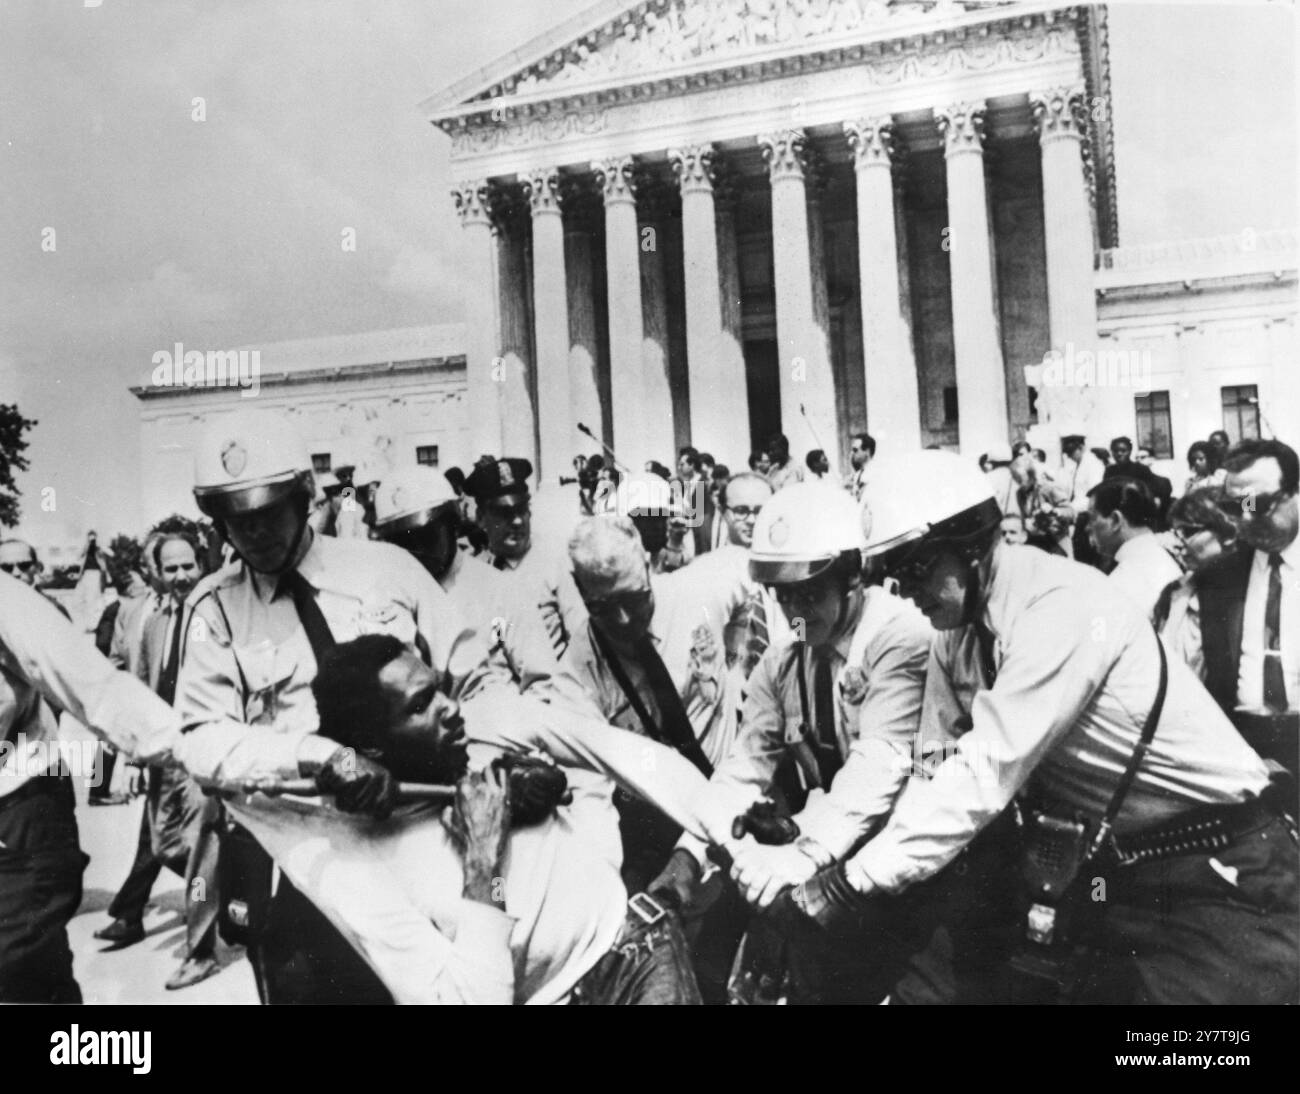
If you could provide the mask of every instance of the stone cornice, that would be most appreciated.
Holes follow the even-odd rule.
[[[449,356],[409,361],[392,361],[367,364],[263,373],[259,377],[260,388],[277,388],[317,383],[339,383],[376,376],[405,377],[460,370],[467,366],[464,353]],[[129,391],[143,402],[209,395],[227,398],[237,389],[225,387],[143,385],[130,387]]]

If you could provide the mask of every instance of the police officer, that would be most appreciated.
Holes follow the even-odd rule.
[[[208,778],[312,777],[340,808],[384,815],[392,806],[394,783],[386,769],[316,734],[317,718],[310,687],[319,659],[337,643],[367,632],[389,633],[418,646],[456,695],[486,672],[482,647],[443,593],[411,556],[388,545],[316,535],[308,524],[314,491],[311,459],[294,425],[280,415],[261,410],[237,412],[212,424],[196,450],[196,503],[234,548],[236,561],[202,581],[190,598],[191,615],[177,694],[184,731],[180,757],[193,774]],[[384,1002],[388,993],[328,921],[284,879],[270,902],[266,929],[250,941],[250,955],[264,1002]],[[269,876],[269,864],[250,838],[236,829],[223,840],[223,882],[235,870]],[[252,919],[259,919],[268,895],[260,884],[245,902]]]
[[[858,506],[846,491],[821,481],[789,485],[764,505],[755,527],[748,565],[753,579],[771,589],[792,631],[769,649],[751,675],[739,736],[711,778],[711,790],[730,799],[735,813],[744,813],[757,797],[775,795],[794,816],[795,843],[769,849],[745,873],[750,890],[762,892],[757,873],[766,870],[775,888],[809,879],[817,869],[844,857],[890,809],[909,773],[933,629],[916,609],[883,588],[862,586],[860,549],[863,539]],[[839,957],[834,985],[804,969],[802,990],[820,1001],[877,1001],[882,993],[856,963]],[[676,852],[669,869],[686,893],[699,878],[704,848],[689,841]]]
[[[488,564],[458,549],[457,538],[461,517],[459,499],[445,476],[427,466],[413,466],[389,474],[378,486],[375,499],[375,532],[378,538],[410,553],[439,583],[461,612],[505,659],[516,682],[524,689],[534,680],[554,675],[558,665],[537,606],[521,603],[512,584]]]
[[[1057,988],[1070,999],[1115,1002],[1295,1002],[1300,961],[1300,873],[1293,828],[1274,801],[1268,771],[1179,658],[1166,658],[1147,619],[1096,571],[1033,549],[1004,545],[997,536],[998,505],[980,473],[952,454],[929,450],[877,464],[864,494],[867,556],[875,568],[894,577],[941,635],[933,646],[922,719],[922,736],[952,741],[930,779],[909,781],[883,828],[845,864],[827,868],[778,899],[789,912],[825,927],[875,916],[897,895],[941,870],[1018,796],[1030,845],[1049,833],[1061,859],[1082,857],[1084,880],[1067,871],[1044,877],[1044,858],[1026,860],[1037,872],[1024,927],[1026,944],[1058,971]],[[1087,965],[1068,969],[1059,944],[1073,914],[1074,944],[1090,948]],[[1024,959],[1018,968],[1045,967]]]
[[[518,570],[531,549],[531,496],[527,481],[533,470],[531,462],[522,458],[506,458],[478,463],[466,482],[466,489],[476,502],[476,521],[487,538],[486,561],[497,570]]]

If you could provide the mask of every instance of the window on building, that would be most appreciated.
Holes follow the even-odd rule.
[[[943,390],[943,397],[944,419],[945,424],[952,424],[957,422],[959,417],[958,398],[958,390],[956,386],[945,386]]]
[[[1135,397],[1136,422],[1136,448],[1146,448],[1154,459],[1173,459],[1172,433],[1169,395],[1168,391],[1154,391],[1148,394]]]
[[[418,465],[422,466],[437,467],[439,463],[439,450],[437,445],[424,445],[416,447],[416,460]]]
[[[331,471],[331,464],[332,462],[330,453],[313,453],[311,457],[314,473],[321,474]]]
[[[1221,397],[1223,428],[1227,433],[1232,444],[1245,439],[1256,439],[1260,437],[1260,424],[1257,385],[1240,385],[1221,387]]]

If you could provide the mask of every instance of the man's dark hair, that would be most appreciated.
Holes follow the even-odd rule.
[[[708,452],[699,452],[698,457],[699,468],[703,470],[706,466],[711,468],[716,466],[716,461],[713,455]]]
[[[1131,527],[1153,527],[1158,517],[1158,511],[1152,493],[1143,482],[1124,476],[1119,476],[1104,481],[1088,491],[1088,497],[1093,500],[1098,512],[1108,517],[1118,510]]]
[[[1218,485],[1191,490],[1173,503],[1168,513],[1168,522],[1171,527],[1186,526],[1208,529],[1226,546],[1236,538],[1236,527],[1218,506],[1217,501],[1223,497],[1223,490]]]
[[[1061,447],[1064,454],[1069,454],[1076,449],[1084,447],[1086,443],[1084,435],[1076,434],[1067,434],[1061,437]]]
[[[336,646],[324,655],[311,686],[319,717],[319,731],[322,736],[359,751],[378,748],[386,728],[387,702],[379,682],[379,676],[384,667],[402,655],[406,648],[398,638],[384,634],[367,634]]]
[[[463,470],[457,466],[453,466],[444,472],[444,477],[452,487],[458,497],[464,496],[466,489],[466,476]]]
[[[1244,471],[1261,458],[1272,458],[1276,460],[1281,472],[1281,489],[1293,494],[1300,490],[1300,464],[1295,449],[1277,439],[1248,439],[1240,442],[1229,450],[1223,461],[1222,467],[1230,473]]]
[[[1231,446],[1231,441],[1228,433],[1223,429],[1212,431],[1208,439],[1212,445],[1220,445],[1226,449]]]
[[[768,440],[765,450],[773,462],[780,462],[783,466],[790,458],[788,437],[780,431],[772,434]]]
[[[1111,453],[1107,449],[1099,447],[1095,447],[1090,450],[1104,465],[1109,465],[1111,460]]]
[[[658,476],[666,481],[671,480],[672,476],[670,470],[657,461],[652,460],[647,462],[647,471]]]
[[[730,478],[731,474],[729,467],[724,464],[715,464],[713,470],[711,477],[712,481],[717,482],[722,481],[724,482]]]
[[[1122,444],[1127,446],[1132,453],[1134,446],[1132,439],[1126,436],[1119,436],[1112,439],[1109,446],[1112,451],[1118,445]]]
[[[193,550],[196,562],[200,570],[204,569],[205,561],[205,553],[200,544],[199,537],[188,530],[177,530],[166,532],[156,533],[153,541],[150,546],[150,555],[156,572],[161,574],[161,552],[164,545],[169,542],[178,541],[187,543]]]
[[[850,439],[851,443],[856,441],[861,443],[862,448],[874,458],[876,450],[876,441],[868,432],[861,432],[852,435]]]
[[[686,458],[691,467],[697,472],[700,470],[700,459],[698,451],[693,446],[684,446],[679,449],[678,455],[679,461],[683,458]]]
[[[826,457],[823,449],[813,449],[808,452],[805,457],[805,463],[808,469],[814,472],[818,471],[822,460]]]
[[[1036,461],[1040,463],[1045,463],[1047,458],[1045,450],[1041,448],[1032,448],[1032,453]]]

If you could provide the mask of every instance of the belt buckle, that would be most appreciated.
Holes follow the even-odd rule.
[[[667,911],[662,905],[647,893],[643,891],[636,894],[628,899],[628,908],[637,915],[647,927],[653,926],[666,917]]]

